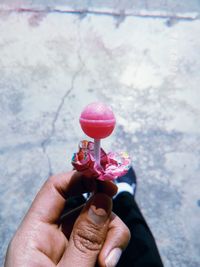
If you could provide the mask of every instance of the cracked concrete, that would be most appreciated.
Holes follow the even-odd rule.
[[[78,1],[74,2],[50,1],[48,7],[41,1],[21,1],[20,5],[12,1],[1,1],[0,8],[0,143],[0,169],[1,173],[0,186],[0,265],[2,264],[8,242],[22,219],[36,193],[50,174],[69,170],[72,153],[76,150],[80,139],[86,138],[79,126],[78,120],[81,110],[87,103],[98,100],[104,101],[113,107],[117,120],[117,125],[114,133],[110,138],[103,140],[102,145],[106,151],[112,150],[127,150],[131,156],[138,178],[137,200],[155,236],[165,266],[200,267],[200,253],[199,230],[200,218],[199,145],[200,139],[199,76],[200,60],[199,1],[138,1],[111,1]]]
[[[63,97],[62,97],[54,116],[51,124],[52,126],[49,134],[47,138],[46,138],[42,141],[41,145],[43,152],[46,156],[48,161],[49,170],[47,178],[53,174],[52,170],[51,161],[51,160],[46,150],[48,146],[51,141],[51,139],[54,135],[56,130],[56,123],[58,119],[58,118],[67,98],[72,92],[74,88],[74,84],[76,79],[81,72],[83,68],[84,64],[82,61],[82,60],[80,55],[78,51],[78,56],[81,64],[80,68],[76,71],[72,77],[71,83],[71,87],[68,89],[67,90]]]

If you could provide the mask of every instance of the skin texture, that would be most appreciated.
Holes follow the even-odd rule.
[[[130,238],[130,233],[128,229],[124,224],[112,211],[112,201],[111,197],[116,194],[117,188],[112,182],[101,182],[85,178],[79,172],[73,171],[68,173],[50,177],[43,186],[37,195],[25,217],[14,236],[9,245],[5,261],[5,267],[52,267],[77,266],[81,267],[106,266],[105,262],[109,254],[113,249],[118,248],[122,250],[126,248]],[[63,216],[63,210],[67,202],[69,196],[79,195],[86,192],[95,192],[80,212],[80,209],[68,216]]]

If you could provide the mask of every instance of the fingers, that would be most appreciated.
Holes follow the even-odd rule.
[[[58,266],[62,267],[66,266],[71,267],[77,266],[82,267],[94,267],[99,253],[101,249],[106,238],[107,233],[110,221],[110,216],[112,208],[112,199],[105,194],[101,193],[96,193],[88,202],[75,223],[70,238],[67,249],[61,261]]]
[[[117,193],[118,187],[113,182],[109,181],[103,181],[97,180],[97,190],[98,192],[102,192],[106,194],[111,197],[112,197]]]
[[[83,205],[82,205],[78,207],[68,212],[68,213],[61,217],[62,230],[66,237],[69,239],[74,223],[79,215],[83,207]],[[100,181],[96,180],[96,187],[95,191],[99,193],[103,193],[111,197],[115,195],[117,191],[117,187],[113,182],[107,181]]]
[[[112,213],[111,217],[112,217],[105,242],[101,251],[98,258],[99,265],[102,267],[112,267],[116,266],[121,256],[122,252],[127,246],[129,242],[130,238],[130,232],[127,226],[123,223],[121,219],[113,213]]]
[[[27,218],[36,218],[46,223],[57,223],[64,208],[66,200],[70,196],[80,195],[86,192],[93,192],[98,190],[101,192],[103,192],[112,197],[117,191],[117,186],[113,183],[108,181],[106,182],[98,182],[92,178],[88,178],[84,177],[81,173],[74,171],[50,177],[45,183],[33,202],[31,207],[26,217]]]
[[[62,174],[50,177],[43,186],[37,195],[26,217],[29,218],[36,218],[44,222],[51,223],[56,223],[60,216],[63,210],[66,200],[69,195],[77,195],[81,194],[85,192],[90,192],[94,191],[96,186],[95,181],[91,179],[87,181],[81,174],[75,171],[72,171],[65,174]]]

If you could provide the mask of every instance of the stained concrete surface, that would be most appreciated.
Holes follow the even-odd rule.
[[[68,1],[66,6],[63,1],[49,1],[48,8],[44,1],[1,1],[0,8],[0,168],[0,265],[2,265],[7,245],[12,235],[18,226],[39,188],[51,173],[59,173],[71,169],[70,161],[72,153],[76,151],[79,140],[86,138],[79,127],[78,118],[83,107],[92,101],[99,100],[111,105],[116,115],[117,125],[112,136],[102,142],[102,146],[107,150],[126,150],[131,155],[138,178],[137,200],[156,239],[165,266],[200,267],[200,183],[199,179],[200,139],[200,87],[200,40],[199,1],[137,1],[96,1],[95,8],[91,1]],[[126,14],[131,10],[138,14],[127,16],[115,16],[116,12]],[[79,14],[83,4],[89,10]],[[41,8],[38,13],[38,3]]]

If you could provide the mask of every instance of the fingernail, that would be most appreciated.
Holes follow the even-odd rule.
[[[106,259],[105,261],[106,267],[115,267],[117,264],[121,256],[122,252],[123,251],[119,248],[114,248],[109,254]]]
[[[89,218],[96,224],[104,224],[108,218],[111,212],[112,207],[112,203],[110,198],[106,195],[101,193],[97,193],[97,194],[93,196],[90,203],[90,207],[88,213]]]

